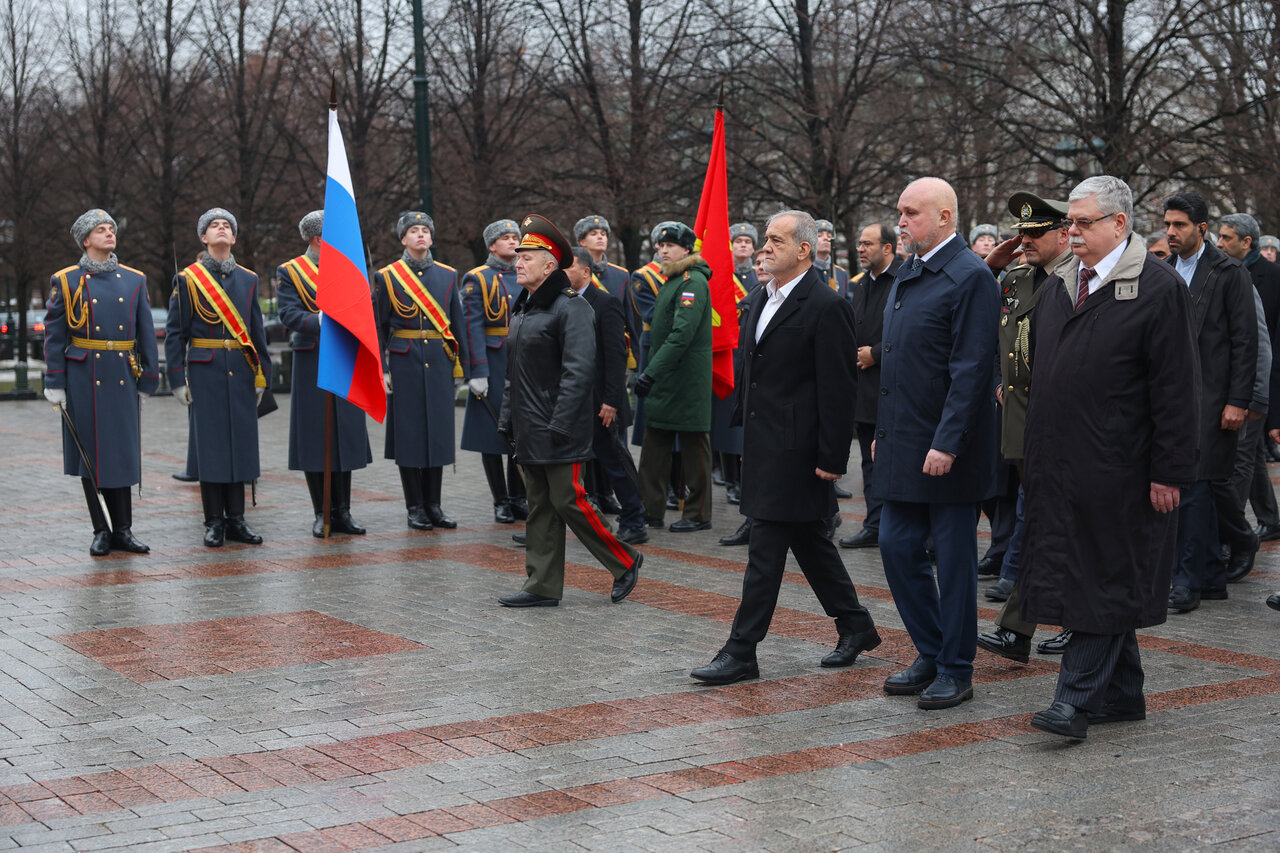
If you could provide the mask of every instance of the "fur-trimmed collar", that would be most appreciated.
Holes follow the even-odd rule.
[[[229,276],[237,266],[234,255],[231,255],[225,260],[220,261],[213,258],[206,251],[201,258],[201,263],[211,272]]]
[[[562,269],[555,269],[550,274],[534,292],[526,292],[527,297],[526,301],[527,307],[542,309],[548,308],[560,294],[571,286],[567,276]]]
[[[81,256],[79,263],[80,267],[91,274],[108,273],[116,271],[119,265],[117,257],[115,253],[110,253],[109,258],[104,261],[98,261],[94,260],[85,253]]]
[[[684,273],[703,260],[702,255],[698,252],[693,252],[683,258],[675,261],[663,263],[661,266],[661,271],[664,276],[669,279]]]

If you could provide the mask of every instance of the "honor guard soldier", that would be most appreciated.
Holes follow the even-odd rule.
[[[754,257],[758,240],[758,232],[755,226],[745,222],[730,225],[732,253],[735,266],[735,274],[748,295],[761,285],[754,270]]]
[[[995,247],[999,241],[999,230],[994,224],[980,224],[971,229],[969,236],[969,242],[971,249],[984,259]]]
[[[828,286],[847,301],[851,299],[849,288],[849,274],[847,270],[834,262],[833,245],[835,232],[833,223],[828,220],[820,219],[816,221],[818,228],[818,242],[813,259],[813,265],[824,278]]]
[[[665,220],[654,227],[650,235],[650,242],[655,251],[653,259],[647,264],[632,273],[629,285],[630,300],[629,313],[629,326],[639,334],[636,375],[642,373],[647,362],[650,346],[650,329],[654,306],[659,292],[666,279],[661,272],[661,262],[656,253],[657,239],[663,227],[676,224]],[[644,428],[643,399],[637,399],[633,423],[632,444],[639,447],[642,443]]]
[[[326,467],[324,442],[326,434],[332,434],[328,464],[331,471],[331,505],[329,523],[331,532],[362,535],[366,530],[354,521],[350,513],[351,471],[366,467],[372,460],[364,412],[343,398],[335,397],[332,406],[332,423],[326,427],[326,391],[318,387],[320,313],[315,300],[324,210],[315,210],[303,217],[299,224],[299,233],[308,246],[305,253],[277,267],[277,310],[283,325],[291,331],[290,342],[293,351],[288,468],[304,472],[315,515],[312,533],[317,538],[324,537],[323,473]]]
[[[486,225],[483,235],[489,254],[486,264],[470,270],[463,278],[461,301],[465,330],[469,395],[467,400],[460,447],[464,450],[479,452],[493,500],[495,522],[510,523],[528,518],[528,508],[523,480],[508,447],[497,431],[496,417],[506,370],[511,303],[519,292],[515,274],[516,247],[519,242],[519,226],[514,220],[504,219]],[[491,389],[498,393],[490,398]]]
[[[593,281],[617,299],[625,302],[630,275],[626,269],[607,261],[606,254],[611,234],[610,224],[605,217],[598,215],[589,215],[579,220],[574,226],[574,236],[579,246],[586,249],[591,254]]]
[[[455,268],[435,262],[430,251],[435,225],[426,213],[411,210],[400,215],[395,230],[405,250],[399,260],[379,270],[375,280],[375,311],[384,354],[384,381],[389,395],[385,455],[399,466],[410,528],[422,530],[457,527],[440,507],[443,467],[455,462],[454,391],[464,376],[463,365],[468,357],[456,333],[464,327]]]
[[[1273,235],[1262,235],[1259,241],[1259,247],[1261,256],[1270,262],[1277,263],[1277,256],[1280,251],[1280,238]]]
[[[133,537],[130,487],[140,482],[140,413],[143,395],[153,394],[158,385],[157,348],[145,277],[140,271],[119,264],[116,254],[116,222],[105,210],[93,209],[78,217],[70,231],[83,253],[78,263],[53,274],[45,321],[45,397],[65,414],[62,428],[64,473],[81,478],[95,532],[89,554],[101,557],[113,549],[146,554],[150,548]]]
[[[218,548],[227,540],[259,545],[263,539],[246,524],[244,484],[260,477],[257,404],[268,385],[270,365],[262,316],[258,300],[258,275],[236,263],[232,251],[238,232],[237,219],[227,210],[214,207],[200,216],[196,233],[207,248],[198,261],[176,274],[169,309],[165,342],[167,373],[175,398],[185,406],[190,406],[194,423],[195,452],[206,526],[204,545]]]

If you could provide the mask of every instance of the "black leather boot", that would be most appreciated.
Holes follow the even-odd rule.
[[[109,521],[99,501],[97,492],[91,480],[82,477],[82,483],[94,531],[94,535],[90,548],[90,556],[104,556],[110,553],[110,546],[111,534]]]
[[[356,523],[350,513],[351,471],[333,473],[333,502],[330,519],[330,528],[332,532],[354,535],[363,535],[367,532],[365,528]]]
[[[426,512],[434,527],[446,529],[453,529],[457,527],[457,523],[443,512],[441,506],[442,476],[443,468],[437,466],[426,469],[425,485],[426,489]]]
[[[494,516],[495,522],[505,524],[515,523],[516,519],[511,506],[511,502],[510,498],[506,498],[499,502],[494,504]]]
[[[244,518],[245,503],[243,483],[225,483],[224,496],[226,512],[225,527],[225,535],[227,539],[247,544],[261,544],[264,539],[247,525]]]
[[[424,480],[424,470],[414,467],[399,466],[399,471],[407,509],[408,527],[417,530],[432,530],[433,526],[425,511]]]
[[[149,547],[134,537],[131,531],[132,514],[131,509],[131,490],[128,486],[104,490],[104,494],[113,523],[113,531],[111,535],[111,549],[138,554],[150,553]]]
[[[223,484],[200,481],[200,487],[205,523],[204,544],[209,547],[221,547],[225,540],[225,509]]]

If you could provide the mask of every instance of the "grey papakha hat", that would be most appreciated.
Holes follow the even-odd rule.
[[[520,235],[520,229],[518,224],[512,219],[501,219],[488,224],[483,231],[483,239],[486,247],[490,246],[499,238],[508,233],[515,235],[518,239]]]
[[[980,236],[990,236],[999,242],[1001,236],[996,226],[992,224],[979,224],[972,229],[969,233],[969,244],[972,246]]]
[[[425,225],[434,237],[435,227],[432,218],[424,212],[411,210],[401,213],[397,221],[396,228],[397,238],[403,240],[405,234],[409,228],[418,225]]]
[[[730,226],[730,236],[732,240],[742,236],[748,237],[752,240],[753,244],[758,243],[759,238],[757,228],[749,223],[742,222],[734,224]]]
[[[833,223],[829,220],[823,219],[819,219],[815,222],[818,232],[826,231],[834,235],[835,233],[835,229]]]
[[[113,217],[104,210],[95,208],[87,211],[77,218],[70,229],[70,233],[76,241],[77,247],[83,249],[85,240],[91,231],[102,223],[110,223],[114,229],[118,230],[117,224]]]
[[[1265,248],[1280,249],[1280,238],[1273,235],[1262,235],[1259,241],[1259,249]]]
[[[321,236],[323,231],[323,224],[324,212],[321,208],[307,213],[299,222],[298,227],[300,235],[304,241],[310,242],[313,238]]]
[[[579,242],[592,230],[599,229],[603,229],[607,234],[611,234],[611,229],[608,221],[605,217],[598,215],[589,215],[578,220],[574,227],[574,239]]]
[[[651,229],[650,240],[651,244],[655,246],[659,240],[659,236],[664,228],[677,224],[675,221],[661,221]]]
[[[234,215],[225,209],[219,207],[215,207],[208,210],[199,217],[197,229],[197,237],[203,237],[209,226],[214,220],[221,219],[226,220],[230,225],[234,236],[238,237],[238,223]]]

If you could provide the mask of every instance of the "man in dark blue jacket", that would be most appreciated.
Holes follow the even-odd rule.
[[[898,201],[899,225],[911,254],[899,271],[886,303],[882,336],[880,396],[873,454],[876,471],[871,494],[883,501],[879,543],[887,579],[904,623],[920,655],[909,668],[886,679],[885,692],[895,695],[920,695],[919,708],[948,708],[972,698],[971,673],[976,650],[977,504],[993,492],[996,456],[993,352],[997,349],[998,287],[982,260],[956,234],[956,196],[951,186],[939,178],[923,178],[908,185]],[[932,533],[937,555],[936,581],[923,543]]]

